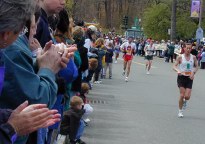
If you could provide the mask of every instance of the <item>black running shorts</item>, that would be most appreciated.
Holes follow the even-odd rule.
[[[147,55],[146,57],[145,55],[145,59],[149,61],[153,60],[153,56],[151,56]]]
[[[186,89],[189,88],[187,89],[192,89],[193,82],[194,81],[189,78],[191,77],[180,75],[179,75],[177,79],[177,83],[179,88],[182,87]]]

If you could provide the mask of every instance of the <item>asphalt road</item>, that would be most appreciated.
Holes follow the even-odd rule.
[[[113,80],[105,79],[102,84],[96,84],[88,96],[91,104],[94,108],[94,112],[90,117],[91,121],[85,130],[85,134],[82,139],[89,144],[205,144],[205,111],[204,113],[205,107],[205,71],[199,70],[195,78],[194,83],[192,96],[184,115],[183,119],[177,118],[178,110],[178,102],[179,92],[176,83],[176,74],[172,69],[172,64],[164,63],[163,59],[155,58],[154,61],[154,67],[151,71],[151,75],[146,75],[145,72],[144,59],[141,57],[135,57],[132,67],[129,82],[126,83],[122,74],[122,61],[120,60],[117,64],[113,64]]]

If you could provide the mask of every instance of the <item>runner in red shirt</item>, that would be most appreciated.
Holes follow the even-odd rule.
[[[124,57],[124,62],[123,73],[123,77],[125,74],[126,73],[125,81],[126,81],[127,83],[130,72],[131,65],[134,53],[136,53],[136,45],[137,44],[133,43],[133,37],[129,37],[128,40],[128,42],[123,43],[120,48],[121,48],[121,50],[124,54],[123,59]]]

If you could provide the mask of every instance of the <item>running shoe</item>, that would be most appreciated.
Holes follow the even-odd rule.
[[[187,106],[187,100],[184,99],[183,101],[183,105],[182,109],[185,110]]]
[[[183,114],[182,110],[179,110],[178,117],[179,118],[183,118],[184,117]]]
[[[126,77],[125,80],[125,82],[128,82],[128,77]]]
[[[117,60],[116,59],[115,64],[117,64]]]
[[[125,75],[125,71],[123,71],[122,75],[124,76]]]
[[[84,119],[85,124],[86,123],[89,123],[91,120],[88,118]]]
[[[87,144],[85,142],[80,139],[79,138],[76,142],[78,143],[75,144]]]
[[[146,74],[149,75],[150,75],[150,72],[148,70]]]
[[[95,81],[94,84],[99,84],[103,81]]]

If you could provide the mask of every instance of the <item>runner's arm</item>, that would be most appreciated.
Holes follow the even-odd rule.
[[[173,67],[173,70],[177,72],[179,75],[181,73],[179,69],[178,70],[178,65],[179,65],[181,60],[181,56],[178,56],[175,63]]]
[[[147,48],[147,46],[144,47],[144,51],[146,54]]]
[[[198,62],[196,56],[194,56],[194,70],[193,72],[195,75],[198,70],[200,68],[198,66]]]
[[[120,47],[120,51],[123,52],[124,52],[124,48],[125,44],[124,42]]]

